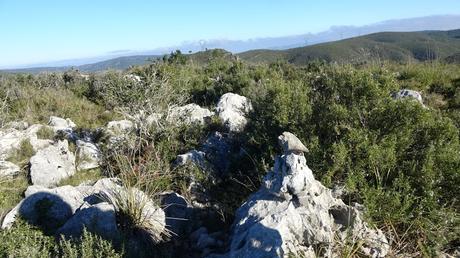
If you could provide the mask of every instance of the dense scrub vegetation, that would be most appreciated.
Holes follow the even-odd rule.
[[[0,80],[0,125],[15,120],[46,123],[50,115],[68,117],[82,128],[96,128],[117,117],[136,118],[132,115],[141,110],[145,113],[166,112],[172,106],[192,102],[212,109],[222,93],[232,92],[248,97],[255,107],[245,131],[236,136],[246,153],[246,158],[233,162],[230,175],[221,182],[210,183],[206,174],[193,167],[177,169],[170,166],[176,155],[195,147],[214,129],[220,127],[218,121],[204,126],[185,127],[164,123],[152,128],[144,128],[133,142],[115,151],[106,149],[105,165],[102,173],[117,174],[132,184],[150,192],[174,190],[186,196],[189,177],[199,178],[211,193],[214,202],[218,203],[228,224],[232,222],[233,211],[260,185],[260,179],[273,164],[273,156],[280,152],[275,139],[285,130],[297,135],[311,151],[305,156],[316,177],[329,187],[344,186],[344,201],[363,203],[368,221],[384,230],[391,241],[394,253],[414,253],[430,256],[439,251],[447,251],[460,245],[460,140],[460,66],[435,63],[399,65],[389,63],[364,66],[336,65],[314,62],[300,68],[283,62],[267,65],[249,65],[223,52],[213,51],[205,64],[194,63],[177,53],[159,62],[144,66],[131,68],[128,72],[142,77],[142,83],[126,79],[121,72],[111,71],[92,75],[88,81],[80,78],[77,73],[67,74],[65,81],[60,74],[24,75],[1,75]],[[403,87],[423,92],[426,108],[415,101],[395,101],[389,95]],[[9,233],[3,232],[0,247],[0,256],[14,255],[10,246],[17,241],[15,230],[36,232],[21,225]],[[29,245],[49,250],[49,239],[42,236],[34,236]],[[12,182],[0,182],[0,196],[10,194]],[[80,248],[62,241],[59,247]],[[100,244],[105,253],[111,251],[105,243]],[[15,204],[10,201],[5,205],[4,210]],[[10,197],[16,201],[20,198]]]

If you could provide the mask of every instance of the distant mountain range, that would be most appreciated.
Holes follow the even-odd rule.
[[[404,32],[434,30],[451,30],[460,28],[460,15],[439,15],[433,16],[394,20],[390,20],[364,26],[333,26],[329,30],[317,33],[310,33],[299,35],[280,37],[259,38],[246,40],[228,40],[224,39],[214,40],[205,40],[186,42],[179,45],[143,51],[124,50],[114,51],[103,55],[90,58],[66,60],[16,67],[15,70],[22,68],[32,68],[33,71],[45,70],[50,71],[67,69],[72,66],[78,66],[81,70],[90,71],[96,71],[103,68],[127,68],[124,66],[119,66],[113,67],[107,63],[99,64],[99,62],[113,59],[117,59],[115,62],[125,63],[132,60],[134,64],[139,64],[145,61],[144,57],[161,56],[170,52],[178,49],[185,53],[201,51],[208,49],[214,49],[218,48],[227,50],[234,53],[239,53],[256,49],[263,49],[280,50],[305,46],[355,37],[372,33],[388,31],[395,32]],[[95,65],[84,66],[82,65],[93,64]],[[45,69],[34,69],[40,67]]]
[[[387,60],[389,61],[405,63],[415,61],[438,60],[448,62],[458,62],[460,55],[460,30],[452,30],[448,31],[399,32],[384,32],[367,35],[344,40],[285,50],[255,50],[249,51],[239,54],[240,58],[249,62],[256,63],[267,63],[277,61],[286,61],[293,64],[299,65],[303,65],[313,60],[323,60],[328,62],[351,63],[356,63]]]

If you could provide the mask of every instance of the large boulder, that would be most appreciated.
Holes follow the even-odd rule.
[[[383,233],[376,229],[372,229],[361,219],[361,214],[357,208],[347,205],[341,200],[333,197],[331,191],[314,178],[313,173],[306,164],[306,160],[302,153],[296,153],[290,151],[276,158],[274,168],[264,177],[264,185],[255,193],[237,210],[232,231],[230,250],[226,257],[286,257],[290,255],[306,257],[315,257],[319,255],[325,257],[340,257],[340,247],[348,241],[360,241],[361,252],[371,257],[383,257],[388,253],[389,247],[388,242]]]
[[[6,161],[1,161],[0,159],[0,179],[5,178],[10,178],[16,176],[20,171],[20,167],[10,162]]]
[[[191,103],[193,104],[188,104],[184,106],[178,107],[174,107],[169,111],[168,121],[176,123],[181,123],[190,124],[195,123],[204,124],[207,122],[209,122],[214,113],[209,110],[205,108],[201,108],[199,105]]]
[[[59,235],[63,235],[66,237],[70,237],[77,238],[81,236],[84,229],[88,230],[90,232],[95,233],[107,239],[116,239],[119,235],[119,231],[117,227],[116,220],[116,216],[114,207],[106,202],[102,202],[97,204],[92,205],[88,205],[79,209],[63,226],[59,228],[56,234]]]
[[[70,186],[66,186],[50,189],[40,186],[32,185],[34,186],[29,186],[25,192],[25,198],[6,215],[2,223],[2,229],[9,228],[11,227],[18,216],[19,215],[30,223],[48,229],[56,229],[66,222],[84,202],[83,200],[84,196],[74,187]]]
[[[37,124],[29,127],[25,130],[18,130],[13,128],[9,128],[0,130],[0,160],[4,160],[8,158],[15,149],[19,149],[23,141],[29,141],[35,151],[42,149],[50,145],[53,141],[46,139],[41,139],[37,136],[37,132],[44,126]]]
[[[69,149],[67,139],[62,141],[59,141],[45,148],[38,151],[30,160],[30,176],[33,184],[48,187],[56,186],[61,180],[69,177],[75,174],[75,157]]]
[[[77,170],[84,170],[93,169],[99,167],[100,163],[100,152],[98,148],[94,143],[86,141],[78,140],[76,142],[77,149],[76,150],[76,158]]]
[[[242,96],[232,93],[227,93],[222,95],[217,104],[216,110],[221,120],[228,129],[233,132],[238,132],[242,131],[247,123],[246,115],[253,109],[250,101],[246,97]]]

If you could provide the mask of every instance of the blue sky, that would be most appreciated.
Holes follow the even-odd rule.
[[[0,0],[0,67],[3,67],[57,60],[95,56],[118,50],[146,50],[164,46],[176,45],[182,42],[204,39],[245,39],[272,36],[280,36],[322,31],[334,25],[363,25],[390,19],[395,19],[443,14],[460,14],[460,0],[454,0],[336,0],[321,1],[295,0],[182,0],[145,1],[137,0],[122,1],[114,0]]]

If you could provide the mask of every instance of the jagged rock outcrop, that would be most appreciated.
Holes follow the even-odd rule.
[[[47,228],[57,228],[66,222],[84,202],[84,196],[75,187],[69,186],[65,186],[49,189],[41,186],[33,185],[34,186],[29,186],[25,192],[25,198],[6,215],[2,223],[2,229],[9,228],[12,226],[18,215],[19,215],[30,223],[36,225]]]
[[[179,107],[175,107],[170,110],[168,117],[168,121],[176,123],[181,123],[190,124],[195,123],[204,124],[209,122],[214,113],[207,109],[203,108],[196,104],[188,104],[184,106]]]
[[[175,162],[175,165],[178,166],[184,165],[188,163],[193,163],[201,168],[205,168],[206,166],[206,161],[205,156],[206,154],[202,151],[194,150],[192,150],[184,154],[178,155]]]
[[[219,117],[226,127],[232,132],[238,132],[242,131],[247,123],[246,115],[252,110],[252,105],[250,101],[246,97],[242,96],[232,93],[227,93],[222,95],[217,104],[216,112],[217,112]]]
[[[59,141],[45,148],[38,151],[30,160],[30,177],[33,184],[48,187],[56,186],[61,180],[69,177],[75,174],[75,157],[69,149],[67,139],[62,141]]]
[[[403,89],[393,94],[392,93],[392,98],[395,99],[402,99],[409,98],[413,99],[417,101],[424,106],[424,105],[421,93],[417,91],[407,89]]]
[[[0,159],[0,179],[5,178],[10,178],[16,176],[20,171],[20,167],[15,164],[8,161],[1,161]]]
[[[76,158],[77,170],[84,170],[93,169],[99,167],[100,163],[100,152],[98,148],[94,143],[86,141],[78,140],[76,142],[77,149],[76,150],[76,155],[75,153]]]
[[[312,172],[306,164],[306,160],[302,153],[288,152],[276,158],[274,169],[267,174],[264,179],[264,185],[255,193],[237,210],[232,230],[230,250],[225,256],[230,257],[286,257],[290,255],[306,257],[316,257],[317,255],[329,257],[339,257],[344,244],[362,241],[361,251],[371,257],[382,257],[387,254],[389,247],[387,240],[381,231],[370,228],[366,223],[362,221],[360,212],[354,207],[346,205],[342,200],[333,197],[330,190],[314,179]]]

